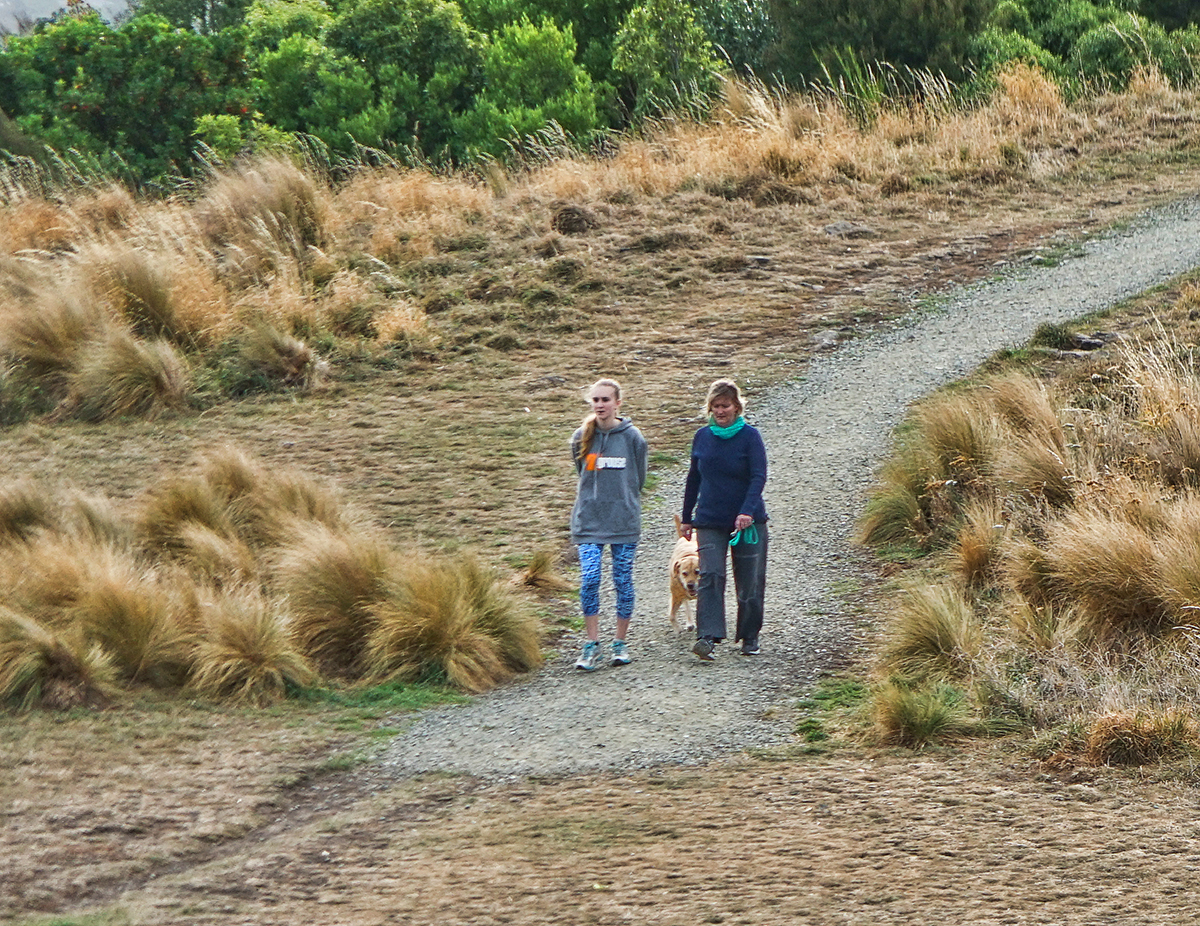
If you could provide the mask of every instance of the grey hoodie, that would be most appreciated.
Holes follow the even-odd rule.
[[[647,471],[647,445],[645,439],[629,418],[620,418],[617,424],[607,431],[596,428],[588,454],[581,461],[578,457],[582,436],[582,427],[576,430],[571,439],[571,453],[579,476],[576,499],[572,512],[570,524],[572,542],[576,544],[636,543],[639,539],[641,523],[640,493],[645,483]]]

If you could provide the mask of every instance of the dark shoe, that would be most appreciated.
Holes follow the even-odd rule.
[[[760,655],[760,650],[758,638],[748,638],[743,641],[741,650],[741,654],[747,656]]]
[[[705,637],[697,640],[691,651],[698,656],[703,661],[714,661],[713,653],[715,645],[712,639]]]

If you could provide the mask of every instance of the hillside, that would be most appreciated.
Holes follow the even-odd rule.
[[[346,756],[398,731],[403,720],[364,713],[341,725],[294,706],[264,712],[151,699],[103,713],[3,715],[4,856],[13,860],[0,903],[6,917],[58,916],[64,922],[389,922],[538,923],[571,907],[579,921],[732,922],[1006,922],[1035,915],[1083,925],[1138,909],[1146,923],[1179,921],[1180,884],[1195,853],[1189,790],[1093,770],[1057,774],[987,747],[925,756],[850,748],[828,755],[776,755],[704,766],[492,784],[441,775],[394,783]],[[371,351],[333,353],[323,387],[217,402],[201,411],[92,423],[43,417],[0,432],[5,472],[66,482],[123,502],[216,443],[229,441],[268,461],[328,478],[398,542],[481,550],[494,562],[515,564],[541,548],[560,554],[572,486],[563,446],[583,411],[578,390],[601,374],[615,374],[629,389],[628,410],[651,439],[660,476],[681,459],[704,385],[717,374],[737,377],[755,400],[805,371],[809,358],[944,291],[1023,262],[1052,263],[1080,237],[1197,190],[1200,110],[1190,98],[1146,86],[1140,96],[1105,98],[1054,119],[996,120],[989,150],[999,150],[1007,123],[1025,154],[1019,166],[953,165],[959,145],[944,143],[902,182],[849,128],[803,181],[749,171],[727,191],[696,183],[695,134],[666,135],[603,167],[568,161],[486,193],[474,221],[431,233],[389,267],[426,316],[429,350],[383,362]],[[413,218],[395,213],[383,220],[335,225],[344,254]],[[369,202],[361,187],[331,191],[333,201]],[[413,212],[431,227],[447,213]],[[8,237],[6,260],[24,259]]]

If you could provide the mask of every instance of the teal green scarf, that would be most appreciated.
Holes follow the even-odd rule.
[[[716,424],[713,417],[709,416],[709,427],[713,434],[719,438],[724,439],[729,439],[736,435],[746,424],[744,417],[739,415],[735,422],[727,427],[721,427]]]

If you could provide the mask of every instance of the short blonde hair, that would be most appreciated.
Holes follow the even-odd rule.
[[[745,404],[739,387],[732,380],[724,379],[715,380],[710,386],[707,395],[704,410],[705,415],[710,415],[712,404],[715,400],[723,397],[732,399],[740,414],[744,412]]]

